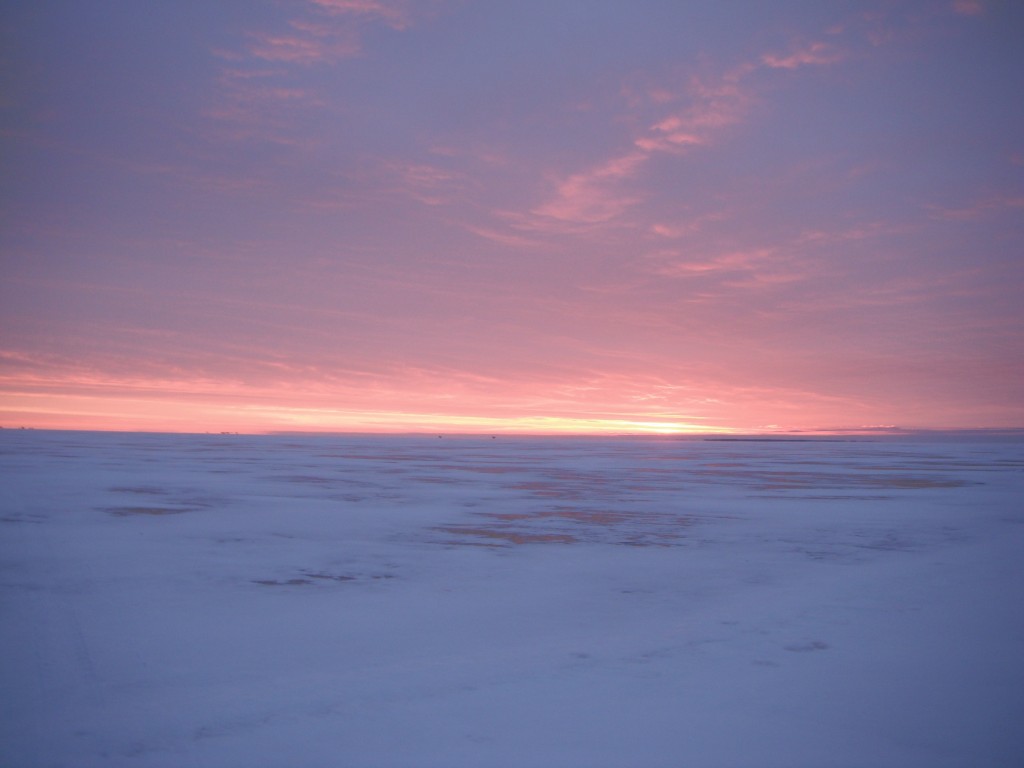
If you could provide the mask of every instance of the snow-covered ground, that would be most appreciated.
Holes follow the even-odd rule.
[[[0,431],[0,762],[1,766],[333,767],[624,767],[1024,766],[1024,443],[1016,440],[892,438],[780,442],[683,439],[176,436]]]

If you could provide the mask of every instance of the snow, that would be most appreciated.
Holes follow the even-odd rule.
[[[306,766],[563,766],[787,766],[1005,766],[1024,763],[1024,442],[1011,438],[939,436],[764,441],[634,438],[157,435],[3,430],[0,438],[0,766]]]

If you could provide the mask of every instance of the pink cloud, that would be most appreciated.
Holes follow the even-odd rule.
[[[411,25],[411,15],[405,3],[383,2],[379,0],[311,0],[314,5],[328,13],[338,15],[349,15],[381,20],[397,30],[405,29]]]
[[[754,69],[748,65],[742,65],[716,78],[690,78],[683,92],[670,100],[677,102],[685,102],[685,106],[675,109],[652,124],[645,133],[634,140],[634,145],[645,153],[656,153],[683,154],[697,147],[712,144],[722,130],[742,121],[751,101],[751,95],[742,84],[742,79]],[[655,104],[668,103],[667,89],[657,88],[658,98],[652,100]]]
[[[620,193],[617,188],[617,183],[634,175],[647,158],[644,152],[631,152],[612,159],[593,169],[572,175],[557,183],[555,198],[533,211],[537,215],[562,221],[581,223],[597,223],[607,221],[621,214],[640,201],[638,197]]]
[[[221,88],[220,102],[204,111],[205,116],[220,122],[215,138],[238,141],[259,140],[300,147],[308,146],[308,141],[294,135],[300,123],[281,102],[291,102],[295,105],[323,107],[324,103],[308,90],[291,86],[298,74],[293,65],[302,66],[327,65],[360,56],[362,52],[360,28],[363,21],[380,21],[398,30],[410,26],[411,18],[404,4],[379,0],[309,0],[299,8],[296,15],[274,29],[249,30],[246,34],[246,42],[236,50],[217,48],[212,53],[227,62],[219,80]]]
[[[244,141],[266,141],[286,146],[309,147],[309,140],[297,135],[296,127],[308,111],[324,107],[327,102],[313,89],[290,86],[279,69],[250,69],[231,67],[223,70],[218,80],[219,89],[218,100],[203,111],[204,116],[215,122],[209,136],[215,140]]]
[[[480,165],[490,167],[499,167],[508,166],[510,162],[509,157],[503,153],[492,148],[483,146],[469,147],[457,147],[446,145],[435,145],[429,149],[431,154],[441,157],[450,158],[465,158]]]
[[[341,59],[356,57],[361,53],[361,45],[354,31],[343,26],[327,26],[297,20],[290,22],[293,32],[282,34],[259,32],[250,33],[251,41],[248,52],[254,57],[266,61],[305,64],[331,62]]]
[[[573,225],[599,224],[616,219],[639,203],[643,196],[621,190],[623,182],[636,176],[642,167],[658,155],[682,155],[715,142],[726,129],[743,121],[755,97],[745,80],[761,67],[790,70],[804,66],[832,64],[843,59],[845,55],[827,43],[815,42],[784,55],[765,54],[758,62],[743,62],[715,77],[690,77],[682,89],[674,89],[663,84],[624,87],[623,93],[633,111],[652,106],[678,105],[650,124],[642,134],[633,139],[633,149],[587,170],[570,175],[557,181],[554,197],[530,212],[533,216]],[[669,224],[650,224],[648,230],[663,237],[679,236]],[[544,228],[535,220],[529,223],[532,228]]]
[[[759,248],[746,250],[731,251],[708,258],[698,259],[684,258],[680,251],[666,251],[660,255],[663,260],[667,255],[673,258],[670,262],[659,265],[654,271],[658,274],[666,276],[679,277],[710,273],[734,272],[754,269],[777,253],[776,248]]]
[[[333,62],[359,56],[362,51],[359,27],[360,21],[380,21],[397,30],[404,30],[412,24],[411,15],[404,4],[384,2],[380,0],[310,0],[305,13],[288,20],[288,30],[274,31],[256,31],[249,33],[248,56],[265,61],[308,65]],[[217,53],[221,58],[237,61],[245,58],[236,52],[222,50]]]
[[[541,241],[516,234],[492,228],[467,223],[462,225],[466,230],[478,236],[506,246],[521,248],[542,248],[547,245]]]
[[[622,94],[630,108],[623,120],[634,121],[637,113],[651,109],[662,113],[632,140],[632,148],[583,170],[554,180],[554,193],[550,199],[524,213],[507,212],[499,215],[519,230],[558,232],[577,232],[616,220],[641,203],[645,196],[634,187],[624,186],[639,175],[644,166],[659,156],[681,156],[716,143],[727,129],[745,120],[756,95],[748,77],[764,67],[789,71],[803,66],[828,64],[842,60],[843,54],[826,43],[812,43],[785,56],[765,55],[758,60],[742,62],[717,75],[690,76],[681,86],[663,83],[624,84]],[[668,238],[679,237],[692,230],[664,222],[642,224],[649,233]]]
[[[689,123],[679,116],[670,116],[651,126],[651,135],[640,137],[635,142],[636,146],[648,152],[661,151],[679,151],[691,146],[705,144],[706,140],[692,131]]]
[[[946,208],[938,206],[928,206],[932,211],[931,217],[951,221],[971,221],[1010,210],[1017,210],[1024,209],[1024,196],[1006,195],[996,195],[979,200],[972,204],[961,208]]]
[[[402,191],[424,204],[433,206],[449,203],[462,192],[468,183],[468,178],[462,173],[423,163],[393,163],[388,168],[399,176]]]
[[[650,229],[651,233],[667,239],[676,239],[699,232],[706,224],[728,218],[725,213],[718,212],[697,216],[685,221],[672,223],[662,222],[651,225]]]
[[[813,245],[829,245],[837,243],[862,240],[863,239],[907,232],[908,226],[889,222],[875,221],[839,230],[804,230],[794,241],[794,246]]]
[[[985,11],[985,7],[981,0],[954,0],[951,5],[952,9],[956,14],[966,16],[978,16],[983,15]]]
[[[673,111],[653,123],[645,134],[634,139],[632,149],[588,170],[570,175],[556,183],[556,193],[554,198],[531,212],[537,215],[565,222],[593,224],[613,220],[640,202],[640,196],[623,192],[620,187],[623,182],[635,176],[652,157],[659,153],[680,155],[693,148],[709,144],[721,130],[740,121],[751,99],[739,81],[749,71],[750,67],[740,67],[712,82],[692,77],[686,89],[687,106]],[[651,90],[652,100],[659,104],[681,99],[660,86]]]
[[[730,288],[745,289],[768,287],[797,282],[805,279],[806,275],[796,270],[779,269],[775,270],[750,271],[737,278],[727,280],[722,284]]]
[[[762,56],[761,62],[766,66],[775,69],[794,69],[804,66],[817,66],[833,64],[843,59],[845,55],[826,43],[820,42],[815,42],[784,55],[768,54]]]
[[[666,238],[677,238],[682,236],[688,232],[688,228],[673,225],[663,224],[655,224],[651,226],[651,230],[653,233]]]

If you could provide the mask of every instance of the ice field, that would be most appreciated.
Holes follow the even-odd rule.
[[[1024,444],[1013,437],[953,436],[756,440],[606,438],[158,435],[7,430],[0,439],[0,767],[154,767],[647,767],[1016,766],[1024,762]]]

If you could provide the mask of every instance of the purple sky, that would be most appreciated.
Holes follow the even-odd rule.
[[[195,430],[338,429],[576,431],[1024,426],[1024,2],[709,2],[280,0],[96,0],[85,2],[24,1],[3,4],[0,424],[14,426]]]

